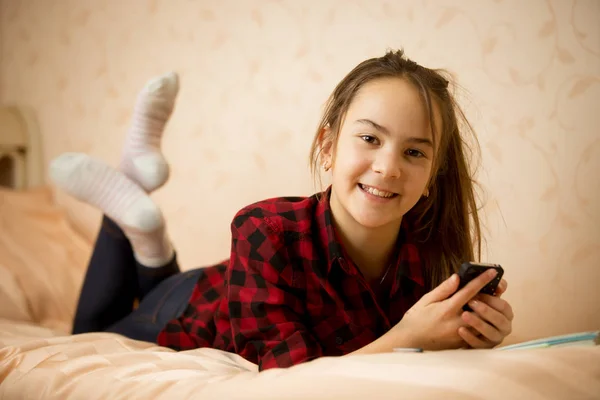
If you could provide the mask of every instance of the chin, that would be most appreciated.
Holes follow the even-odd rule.
[[[374,215],[370,215],[369,213],[359,212],[354,211],[350,213],[354,220],[360,225],[366,228],[375,229],[394,224],[400,225],[401,221],[401,216],[390,218],[390,216]]]

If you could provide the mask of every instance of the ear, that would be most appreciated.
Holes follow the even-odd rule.
[[[320,147],[321,161],[323,166],[327,169],[331,168],[333,164],[334,155],[333,136],[331,129],[328,125],[322,129],[320,133]]]

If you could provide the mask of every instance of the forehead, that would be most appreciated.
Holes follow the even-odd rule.
[[[368,82],[361,87],[348,108],[345,120],[346,125],[360,119],[370,119],[394,132],[404,135],[419,136],[431,138],[431,132],[428,113],[423,99],[416,86],[405,79],[397,78],[379,78]],[[440,129],[438,105],[433,102],[433,110],[436,128]]]

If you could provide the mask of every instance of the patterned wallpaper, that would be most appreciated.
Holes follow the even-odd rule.
[[[386,49],[403,47],[410,57],[427,66],[446,68],[456,75],[461,88],[457,93],[476,129],[482,150],[480,180],[485,191],[484,204],[487,244],[485,260],[504,264],[510,288],[507,297],[516,308],[515,337],[524,338],[600,327],[600,179],[600,0],[433,0],[415,1],[330,0],[314,1],[289,0],[215,1],[163,0],[131,1],[103,0],[1,0],[1,28],[0,101],[28,105],[35,108],[43,134],[46,161],[65,151],[85,151],[116,165],[136,94],[147,79],[172,69],[180,72],[183,87],[163,145],[173,168],[172,180],[154,197],[166,213],[171,233],[184,268],[208,264],[228,256],[230,222],[236,210],[249,203],[269,196],[310,194],[315,190],[308,169],[308,150],[323,102],[338,81],[362,59],[383,54]],[[99,220],[96,212],[64,196],[58,197],[86,233],[93,235]]]

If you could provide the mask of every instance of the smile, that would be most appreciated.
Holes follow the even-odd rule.
[[[387,198],[392,198],[398,196],[398,194],[396,193],[379,190],[379,189],[359,183],[358,185],[361,190],[367,193],[377,197],[384,198],[389,199]]]

